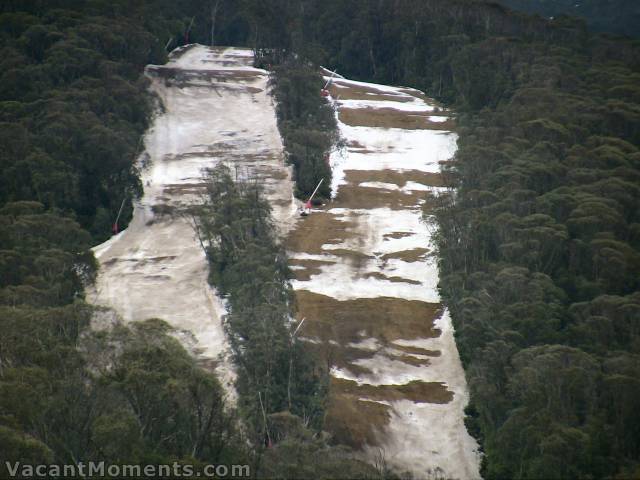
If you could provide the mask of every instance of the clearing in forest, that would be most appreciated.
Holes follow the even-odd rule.
[[[364,83],[340,78],[332,80],[331,96],[337,102],[340,133],[348,146],[332,155],[334,201],[299,222],[286,241],[294,276],[299,318],[307,317],[301,335],[311,349],[315,349],[331,373],[329,406],[325,426],[337,441],[363,450],[371,461],[383,454],[386,462],[395,468],[412,472],[416,478],[443,474],[448,478],[479,478],[478,446],[465,429],[462,412],[468,400],[466,381],[453,336],[451,321],[437,294],[438,270],[432,251],[430,228],[422,220],[422,211],[443,188],[439,162],[449,160],[456,150],[456,135],[450,131],[453,119],[417,90]]]

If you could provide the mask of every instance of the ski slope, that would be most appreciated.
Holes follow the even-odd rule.
[[[163,104],[144,140],[146,151],[140,159],[144,196],[136,202],[133,219],[127,229],[93,250],[101,266],[95,287],[87,297],[92,303],[112,307],[126,322],[160,317],[179,330],[178,338],[204,363],[214,367],[233,401],[234,396],[233,383],[234,375],[222,326],[224,304],[207,282],[208,265],[185,208],[198,201],[203,189],[202,171],[225,161],[241,176],[258,176],[264,184],[281,231],[287,231],[296,208],[293,202],[289,169],[283,165],[282,148],[271,98],[267,91],[267,72],[251,67],[253,56],[251,50],[235,48],[210,48],[198,45],[191,45],[174,51],[167,65],[147,67],[146,73],[152,82],[151,87]]]
[[[408,471],[416,478],[480,478],[478,446],[463,424],[463,410],[468,401],[468,391],[448,311],[439,301],[437,260],[432,256],[432,227],[422,220],[422,207],[429,211],[429,201],[443,191],[440,164],[454,156],[457,136],[449,130],[453,120],[420,92],[413,89],[372,84],[334,78],[331,91],[346,149],[332,153],[334,201],[300,222],[288,238],[288,248],[296,278],[293,283],[299,306],[298,317],[307,319],[301,335],[330,366],[331,386],[326,426],[337,441],[361,450],[369,462],[383,460],[399,472]]]
[[[300,218],[292,194],[291,170],[283,164],[282,147],[271,97],[267,93],[267,72],[252,67],[252,52],[244,48],[214,48],[192,45],[174,51],[167,65],[147,67],[147,74],[162,106],[145,138],[145,152],[140,158],[144,196],[135,203],[134,217],[127,229],[93,250],[101,265],[95,288],[87,293],[91,302],[113,308],[126,322],[161,317],[176,328],[178,337],[203,363],[214,369],[234,402],[234,373],[223,329],[224,303],[207,283],[208,266],[188,214],[188,207],[198,201],[203,190],[202,171],[226,161],[239,177],[258,177],[265,187],[279,231],[289,251],[300,318],[308,318],[299,334],[310,350],[316,350],[331,372],[331,387],[325,427],[339,443],[351,445],[371,462],[383,460],[397,471],[410,471],[415,478],[479,478],[479,454],[463,423],[463,409],[469,397],[454,339],[451,321],[437,294],[438,268],[432,255],[431,228],[422,221],[422,207],[443,190],[439,166],[456,152],[456,138],[449,115],[415,89],[370,84],[334,77],[331,91],[346,149],[332,154],[334,201],[308,217]]]

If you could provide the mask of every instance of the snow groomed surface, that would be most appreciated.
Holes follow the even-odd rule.
[[[430,230],[421,220],[421,204],[442,189],[438,163],[454,155],[457,137],[449,131],[453,122],[417,90],[334,79],[331,92],[338,105],[341,134],[348,141],[346,150],[332,155],[334,201],[320,212],[303,219],[297,216],[289,170],[282,162],[282,147],[271,97],[267,94],[267,72],[253,68],[251,50],[190,45],[174,52],[168,65],[148,67],[147,74],[164,107],[145,138],[146,151],[140,158],[145,195],[135,206],[134,218],[126,230],[94,249],[101,266],[95,289],[87,293],[91,302],[111,307],[126,321],[162,318],[179,330],[179,339],[205,363],[211,364],[233,398],[233,370],[222,326],[224,305],[207,282],[208,265],[186,210],[203,192],[202,170],[227,161],[240,177],[257,176],[264,184],[278,226],[290,253],[300,318],[307,318],[301,333],[310,349],[316,349],[331,371],[331,391],[326,425],[337,441],[351,445],[372,462],[383,460],[400,471],[409,471],[417,478],[479,478],[477,445],[464,429],[463,410],[468,395],[448,313],[439,302],[437,289],[438,271],[430,252]]]
[[[477,444],[465,429],[462,412],[468,400],[467,386],[454,339],[451,321],[437,293],[438,273],[436,261],[430,254],[432,246],[430,228],[421,220],[423,204],[443,189],[439,163],[454,156],[457,136],[451,132],[452,120],[417,90],[333,78],[331,94],[338,107],[339,129],[347,144],[346,150],[332,154],[334,202],[301,221],[287,239],[300,317],[308,319],[300,334],[327,364],[331,372],[330,401],[326,425],[337,440],[362,451],[371,462],[382,460],[400,471],[409,471],[417,478],[480,478]]]
[[[289,169],[283,166],[282,148],[271,97],[267,93],[268,72],[252,68],[253,55],[251,50],[235,48],[211,48],[199,45],[189,45],[173,52],[169,62],[162,66],[148,66],[146,72],[163,106],[145,137],[146,152],[140,158],[144,197],[136,203],[133,220],[127,229],[94,249],[100,268],[95,290],[88,295],[92,303],[112,307],[126,322],[160,317],[176,328],[183,343],[205,363],[214,368],[233,399],[233,373],[221,321],[225,312],[224,305],[207,282],[208,265],[185,207],[197,202],[204,189],[203,170],[225,161],[240,176],[258,177],[264,184],[280,229],[285,232],[296,208],[293,202]]]

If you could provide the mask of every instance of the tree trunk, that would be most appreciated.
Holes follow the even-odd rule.
[[[219,6],[220,0],[214,0],[216,1],[211,3],[211,12],[210,10],[211,15],[210,20],[211,18],[210,39],[210,45],[213,46],[215,45],[215,27],[217,14]]]

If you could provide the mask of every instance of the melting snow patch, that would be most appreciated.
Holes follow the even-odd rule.
[[[388,108],[409,113],[417,113],[432,112],[435,108],[414,97],[410,97],[414,100],[410,101],[376,100],[337,100],[338,105],[342,107],[358,109],[363,108]],[[428,118],[432,121],[431,116]],[[434,117],[437,118],[444,118],[442,117]],[[399,98],[405,98],[404,96]]]

